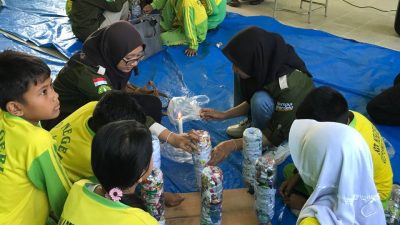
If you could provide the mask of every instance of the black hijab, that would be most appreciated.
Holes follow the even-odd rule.
[[[251,77],[248,79],[240,79],[240,85],[242,92],[244,98],[248,101],[256,91],[261,90],[265,85],[282,76],[288,74],[297,69],[311,76],[301,58],[296,53],[292,46],[287,44],[279,34],[268,32],[260,28],[254,26],[245,29],[236,34],[222,50],[223,54],[237,67]]]
[[[105,76],[106,75],[110,81],[113,88],[119,90],[124,89],[131,75],[131,72],[127,73],[121,71],[117,68],[117,64],[129,53],[138,47],[141,46],[145,47],[140,35],[130,23],[126,21],[121,21],[113,23],[109,26],[96,31],[89,36],[83,44],[82,50],[72,56],[71,64],[74,59],[86,65],[94,67],[103,66],[106,70]],[[137,73],[137,68],[134,68],[135,73]]]

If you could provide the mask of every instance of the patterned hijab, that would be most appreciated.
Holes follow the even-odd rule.
[[[266,31],[260,28],[254,26],[245,29],[236,34],[222,50],[223,54],[236,66],[242,71],[252,78],[246,79],[240,79],[240,85],[244,96],[248,101],[256,91],[260,90],[267,84],[279,77],[288,74],[297,69],[311,76],[306,67],[303,61],[296,53],[292,46],[287,44],[279,34]]]
[[[141,46],[145,47],[140,35],[130,23],[126,21],[120,21],[110,25],[110,26],[100,29],[90,35],[83,44],[82,50],[72,56],[72,59],[79,61],[84,64],[94,67],[103,66],[106,70],[105,76],[106,75],[110,81],[113,88],[119,90],[124,89],[131,75],[131,72],[127,73],[121,71],[117,68],[117,64],[129,53],[138,47]],[[137,73],[137,68],[134,68],[135,73]]]
[[[302,219],[309,217],[315,217],[322,225],[356,224],[360,225],[375,224],[386,224],[383,208],[373,179],[373,167],[371,155],[369,148],[362,136],[354,129],[346,125],[337,123],[327,122],[318,122],[314,120],[295,120],[291,128],[289,136],[289,146],[293,161],[304,183],[314,188],[314,191],[308,199],[300,213],[297,223],[298,225]]]

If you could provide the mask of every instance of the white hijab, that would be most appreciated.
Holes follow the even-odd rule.
[[[313,192],[305,204],[300,213],[297,223],[298,225],[305,217],[315,217],[323,225],[367,225],[382,225],[386,224],[383,208],[373,180],[373,166],[370,152],[368,146],[360,134],[352,128],[343,124],[327,122],[318,122],[314,120],[295,120],[291,128],[289,135],[289,147],[294,162],[304,183],[314,188]]]

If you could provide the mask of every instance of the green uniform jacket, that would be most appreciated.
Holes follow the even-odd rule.
[[[87,37],[92,33],[97,30],[105,19],[103,15],[103,11],[117,12],[121,11],[124,3],[128,0],[112,0],[108,1],[104,0],[73,0],[71,12],[67,12],[71,21],[72,29],[73,33],[82,41],[86,40]]]
[[[53,83],[55,91],[59,94],[60,110],[63,113],[71,114],[83,106],[92,101],[98,101],[107,91],[112,90],[111,84],[106,76],[98,73],[94,68],[78,62],[72,66],[67,64],[60,72]],[[149,127],[155,123],[154,118],[147,116],[145,125]]]
[[[283,141],[288,139],[288,135],[292,124],[295,119],[296,110],[302,102],[305,97],[314,87],[314,85],[311,77],[300,71],[296,70],[290,74],[275,80],[271,83],[264,86],[265,90],[271,95],[275,102],[275,111],[266,129],[262,130],[264,134],[272,144],[276,146],[280,145]]]
[[[60,108],[61,113],[65,113],[70,114],[75,111],[82,106],[91,101],[96,101],[100,99],[106,91],[111,90],[111,84],[106,76],[98,73],[97,72],[94,67],[88,66],[79,62],[77,62],[72,65],[68,64],[60,71],[53,84],[55,91],[59,94]]]

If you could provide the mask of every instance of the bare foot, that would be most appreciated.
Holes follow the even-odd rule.
[[[183,200],[184,202],[184,198],[180,195],[175,193],[168,192],[164,192],[164,194],[165,206],[170,207],[174,207],[180,205]]]
[[[307,199],[301,195],[296,194],[292,193],[290,196],[284,199],[285,204],[290,208],[293,209],[301,210],[305,203]]]

